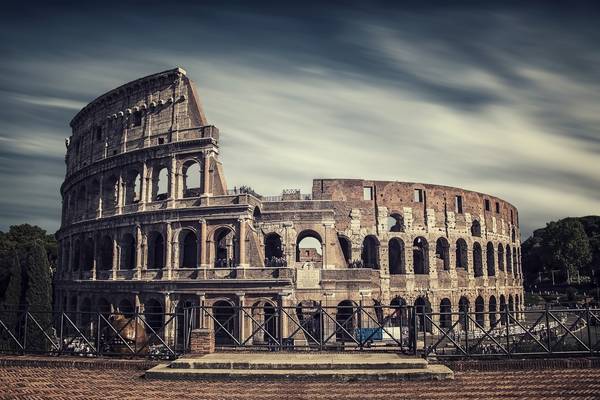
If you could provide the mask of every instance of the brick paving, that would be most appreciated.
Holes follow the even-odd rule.
[[[279,399],[403,399],[572,399],[600,399],[600,369],[572,369],[529,371],[457,372],[455,381],[425,382],[352,382],[347,383],[278,381],[270,382],[204,381],[148,381],[143,378],[143,371],[133,364],[131,368],[91,368],[89,364],[72,367],[46,362],[37,365],[0,365],[0,399],[176,399],[194,398],[201,399]]]

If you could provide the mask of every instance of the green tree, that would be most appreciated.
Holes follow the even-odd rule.
[[[552,269],[557,269],[563,272],[565,276],[573,277],[579,271],[590,263],[592,256],[589,240],[581,222],[576,219],[567,218],[556,222],[550,222],[545,229],[543,233],[543,242],[541,251],[542,259],[546,265]]]
[[[12,244],[3,237],[0,236],[0,318],[6,327],[13,335],[18,336],[17,332],[19,319],[18,309],[22,288],[21,277],[22,273],[16,250]],[[17,351],[17,345],[5,329],[0,329],[0,346],[4,350]]]
[[[45,230],[37,226],[26,224],[19,225],[14,225],[10,227],[8,232],[3,235],[7,240],[14,243],[19,254],[20,259],[24,260],[32,242],[37,240],[41,242],[45,251],[48,260],[52,269],[55,269],[57,257],[57,242],[53,235],[48,234]]]

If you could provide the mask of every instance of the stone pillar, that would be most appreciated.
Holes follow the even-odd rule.
[[[246,338],[245,315],[241,308],[245,306],[245,293],[235,293],[238,297],[238,305],[240,308],[238,312],[238,341],[243,342]]]
[[[142,269],[143,247],[143,236],[142,231],[140,225],[136,225],[136,279],[141,279]]]
[[[210,185],[210,165],[211,153],[210,151],[206,151],[205,153],[204,151],[203,166],[203,183],[202,187],[203,191],[202,195],[204,196],[208,196],[210,195],[212,191]]]
[[[71,278],[73,278],[73,236],[69,236],[69,246],[68,257],[66,257],[68,265],[68,268],[64,268],[63,271],[68,272],[66,271],[70,272]],[[79,264],[79,260],[75,261]]]
[[[143,165],[140,180],[141,187],[140,190],[140,205],[139,207],[141,211],[145,211],[146,203],[149,201],[148,196],[149,176],[148,178],[149,173],[148,166],[144,161]]]
[[[125,201],[125,182],[124,182],[122,174],[120,174],[118,178],[117,189],[117,212],[118,214],[122,214]]]
[[[214,330],[206,328],[200,329],[195,329],[191,331],[190,340],[190,354],[193,356],[199,356],[216,352],[215,351],[215,343]]]
[[[98,238],[97,235],[94,239],[93,252],[93,258],[91,275],[91,280],[96,280],[97,264],[98,256],[97,251],[98,253],[98,248],[97,241],[98,243]]]
[[[177,184],[176,186],[178,174],[177,171],[177,159],[175,155],[174,154],[171,158],[171,162],[169,182],[169,198],[174,201],[177,197]]]
[[[98,219],[102,217],[103,203],[103,195],[104,175],[102,174],[101,173],[100,177],[98,197],[98,202],[97,209],[96,213]]]
[[[239,266],[243,268],[249,267],[246,261],[246,220],[247,219],[243,218],[238,219],[239,229],[239,237],[238,241],[239,245]]]
[[[138,292],[134,292],[134,306],[136,311],[140,313],[143,313],[144,311],[144,306],[140,298],[140,293]]]
[[[112,271],[112,280],[116,280],[117,278],[117,270],[121,268],[119,267],[120,257],[120,247],[118,246],[117,233],[114,234],[113,242],[113,246]]]
[[[166,227],[166,245],[165,264],[167,271],[167,279],[170,280],[172,279],[172,224],[167,222]]]
[[[202,219],[200,221],[200,227],[199,250],[199,263],[202,268],[208,267],[209,261],[208,253],[207,234],[207,225],[206,220]]]

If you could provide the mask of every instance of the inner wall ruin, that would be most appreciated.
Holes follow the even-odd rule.
[[[287,189],[279,196],[261,196],[247,189],[228,188],[219,156],[219,130],[207,121],[192,81],[180,67],[132,81],[93,100],[71,120],[72,134],[66,141],[66,176],[61,188],[63,202],[61,227],[57,234],[59,245],[59,263],[56,278],[56,308],[72,311],[102,311],[170,313],[189,305],[247,306],[265,310],[276,305],[293,307],[320,303],[324,306],[375,305],[418,305],[437,313],[467,309],[483,313],[485,327],[499,319],[498,313],[507,309],[515,312],[523,309],[523,294],[518,210],[506,201],[493,196],[452,187],[428,184],[347,179],[314,179],[310,195]]]

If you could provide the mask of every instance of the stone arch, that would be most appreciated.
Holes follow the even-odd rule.
[[[484,326],[484,322],[485,318],[484,317],[485,309],[484,300],[482,296],[478,296],[475,301],[475,319],[478,325],[482,327]]]
[[[473,259],[474,275],[475,277],[479,277],[483,276],[483,269],[482,250],[481,246],[478,242],[474,242],[473,245]]]
[[[310,300],[302,300],[296,307],[296,315],[300,324],[308,333],[305,337],[309,343],[318,344],[322,340],[323,334],[322,328],[323,322],[323,315],[320,308],[320,304],[318,302]]]
[[[144,305],[144,317],[148,325],[146,328],[146,335],[152,335],[153,331],[159,336],[161,336],[161,332],[163,328],[164,315],[164,311],[162,303],[154,298],[150,298]]]
[[[349,341],[353,341],[352,336],[354,332],[356,325],[356,318],[354,310],[355,304],[352,300],[344,300],[337,304],[336,311],[336,341],[340,341],[342,342]]]
[[[413,240],[413,268],[414,274],[429,274],[429,252],[427,240],[423,237],[419,236]]]
[[[391,238],[388,243],[388,252],[389,270],[390,274],[394,275],[399,274],[406,274],[405,255],[405,246],[403,240],[399,238]]]
[[[136,242],[134,236],[130,233],[125,233],[121,239],[120,244],[121,252],[120,269],[127,270],[135,269],[136,265]]]
[[[100,297],[97,301],[97,311],[104,316],[107,320],[110,316],[112,312],[112,306],[110,302],[105,298],[104,297]]]
[[[216,321],[214,321],[215,344],[220,345],[231,345],[235,343],[234,338],[237,338],[238,326],[238,313],[232,303],[227,300],[219,300],[213,303],[212,308],[213,316]]]
[[[284,256],[281,236],[274,232],[273,232],[266,235],[264,239],[265,259],[265,266],[275,267],[281,262],[279,262]]]
[[[514,299],[512,295],[513,294],[509,294],[508,299],[508,309],[510,316],[514,318],[514,311],[515,313],[514,304]]]
[[[180,257],[180,264],[179,264],[181,268],[198,268],[198,240],[196,232],[190,229],[182,229],[179,235]]]
[[[127,299],[123,299],[119,302],[118,306],[118,310],[123,316],[127,318],[131,318],[133,315],[135,311],[135,309],[132,303],[132,302]]]
[[[451,301],[447,298],[443,298],[440,303],[440,327],[443,329],[447,329],[451,328],[452,324],[452,312]]]
[[[160,232],[156,231],[152,231],[148,236],[148,269],[160,269],[164,268],[165,264],[165,242],[163,236]]]
[[[408,312],[407,303],[405,299],[399,296],[395,296],[391,301],[390,304],[391,311],[393,312],[393,316],[391,319],[394,326],[405,326],[408,322]]]
[[[78,237],[74,242],[73,245],[73,251],[71,263],[70,268],[73,271],[78,271],[80,266],[82,256],[81,251],[82,246],[81,241]]]
[[[495,296],[491,294],[489,301],[488,307],[489,313],[490,326],[492,327],[496,326],[497,322],[497,301]]]
[[[506,247],[506,270],[507,274],[512,274],[512,260],[511,249],[510,245],[507,244]]]
[[[459,316],[459,323],[463,330],[466,328],[466,323],[468,323],[467,317],[466,319],[465,317],[465,313],[468,313],[470,306],[470,302],[467,296],[461,296],[459,300],[459,306],[458,310],[460,315]]]
[[[471,235],[477,237],[481,237],[481,226],[480,222],[476,219],[472,221],[471,230]]]
[[[155,201],[161,201],[167,199],[169,196],[170,181],[169,180],[169,169],[165,166],[158,166],[153,168],[152,183],[152,199]]]
[[[404,232],[404,220],[403,216],[397,213],[393,213],[387,218],[388,228],[389,232]]]
[[[343,257],[346,264],[347,265],[349,265],[352,259],[352,245],[351,240],[347,237],[343,235],[338,235],[338,241],[341,248]]]
[[[500,320],[502,325],[506,325],[507,321],[506,316],[506,310],[507,308],[506,299],[503,293],[500,296],[499,312],[500,310]]]
[[[182,168],[183,198],[187,198],[194,197],[199,197],[202,193],[202,166],[199,160],[191,159],[193,160],[188,160],[183,163]]]
[[[488,242],[486,248],[486,256],[487,272],[489,277],[495,276],[495,255],[494,246],[492,242]]]
[[[441,237],[436,240],[436,267],[438,270],[449,271],[450,267],[449,250],[449,244],[446,238]]]
[[[101,270],[111,270],[113,266],[113,252],[114,250],[113,245],[113,241],[111,237],[105,234],[101,239],[100,244],[100,264],[99,266]]]
[[[320,235],[313,230],[308,229],[298,233],[296,240],[296,261],[301,262],[310,261],[319,263],[322,262],[322,256],[323,252],[322,245],[322,239]]]
[[[125,204],[135,204],[141,201],[142,194],[141,191],[141,175],[137,169],[131,169],[126,173],[125,186]]]
[[[273,338],[278,340],[278,325],[276,308],[271,300],[259,300],[252,305],[252,332],[255,332],[253,339],[260,343],[268,343],[273,341]]]
[[[231,227],[227,226],[218,227],[214,232],[214,266],[218,268],[234,267],[237,258],[236,255],[236,246],[237,242],[235,232]]]
[[[456,269],[468,270],[468,249],[467,244],[465,240],[461,238],[459,238],[456,243]]]
[[[498,267],[500,271],[504,272],[504,265],[505,261],[504,252],[504,248],[501,242],[498,245]]]
[[[93,268],[95,255],[94,254],[94,239],[90,237],[89,237],[85,240],[84,244],[83,265],[84,270],[91,271]]]
[[[417,328],[419,332],[427,331],[428,332],[432,332],[432,325],[430,321],[432,312],[431,305],[429,301],[426,297],[421,296],[416,299],[414,303],[415,311],[417,314]]]
[[[369,235],[364,238],[362,246],[361,259],[364,267],[366,268],[379,269],[379,247],[380,243],[376,236],[372,235]]]
[[[111,209],[115,208],[117,204],[118,194],[118,178],[115,174],[111,174],[104,178],[102,188],[102,209]]]
[[[87,212],[88,205],[87,202],[87,189],[85,185],[82,185],[79,190],[77,194],[77,212],[82,216],[86,216]]]

